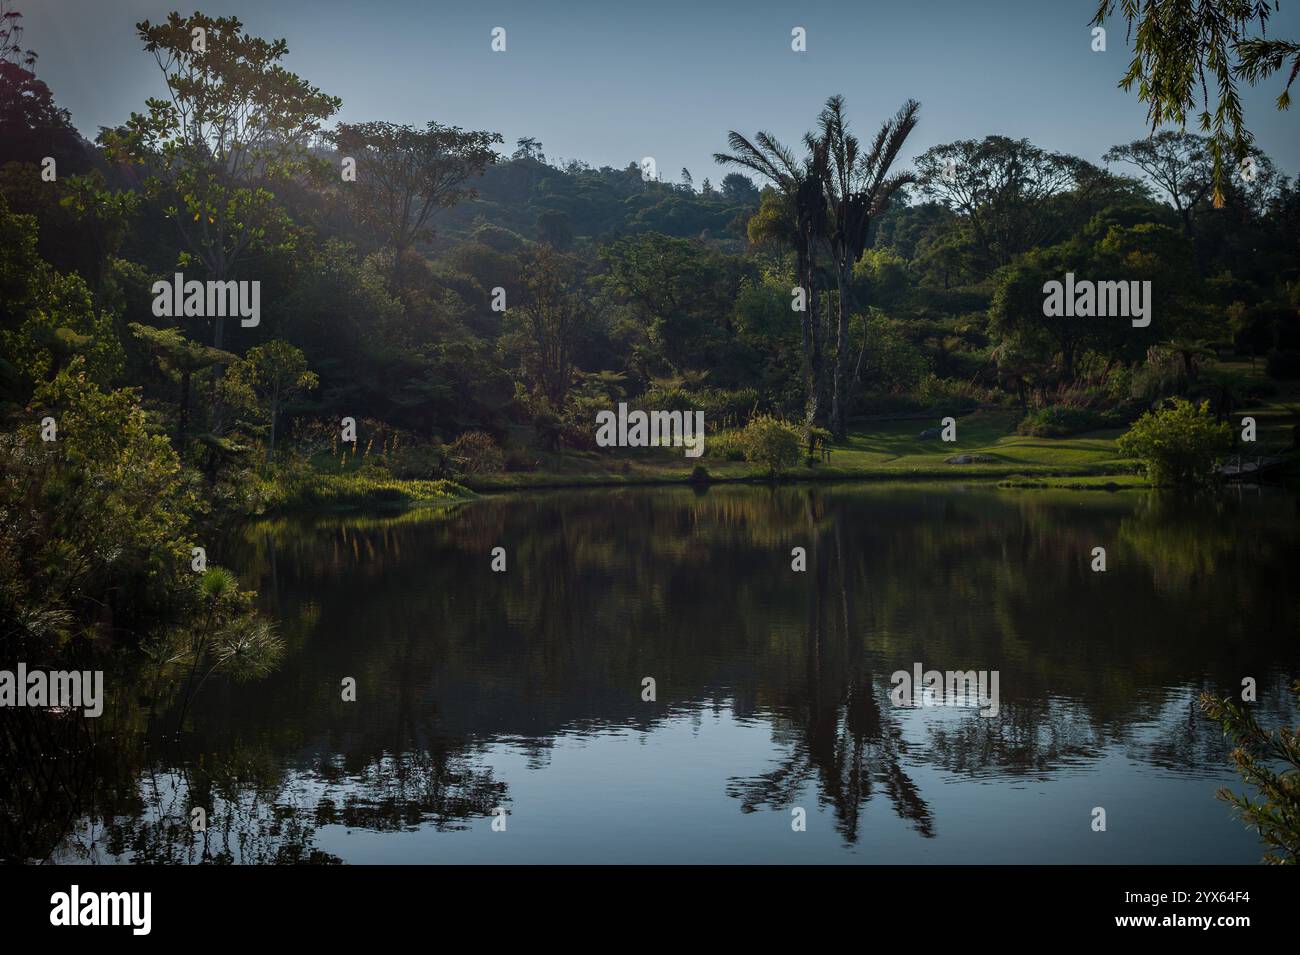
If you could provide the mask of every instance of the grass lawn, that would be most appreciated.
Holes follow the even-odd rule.
[[[1063,438],[1026,437],[1015,434],[1019,411],[983,410],[958,418],[955,442],[919,438],[920,432],[939,426],[939,418],[853,421],[846,443],[833,446],[830,460],[810,468],[801,464],[785,473],[786,480],[876,480],[969,479],[996,481],[1006,487],[1051,487],[1077,489],[1142,487],[1147,483],[1136,462],[1119,456],[1115,443],[1123,429],[1102,430]],[[314,474],[285,489],[282,508],[343,507],[380,503],[404,504],[449,503],[482,492],[542,488],[688,482],[697,467],[706,469],[709,481],[764,481],[767,473],[753,464],[711,456],[707,438],[703,457],[687,458],[682,449],[616,449],[549,453],[527,448],[532,431],[519,425],[506,443],[536,463],[531,470],[465,476],[460,485],[445,481],[413,481],[336,472],[328,455],[313,463]],[[1234,428],[1246,414],[1256,418],[1258,454],[1277,454],[1290,447],[1300,401],[1300,382],[1270,382],[1277,394],[1233,412]],[[1265,381],[1262,360],[1252,369],[1249,361],[1219,362],[1217,369]],[[973,456],[971,463],[946,463],[961,454]]]
[[[859,422],[851,426],[847,443],[833,447],[830,461],[811,468],[801,465],[786,472],[788,480],[946,478],[1072,477],[1124,475],[1132,482],[1133,462],[1122,459],[1113,445],[1120,431],[1103,431],[1061,439],[1033,438],[1014,434],[1018,413],[982,411],[957,419],[957,441],[922,440],[917,435],[939,423],[925,420]],[[539,454],[536,471],[471,476],[464,482],[474,489],[484,491],[534,487],[687,481],[696,466],[704,467],[713,481],[764,480],[765,471],[745,461],[731,461],[709,456],[707,439],[704,457],[687,459],[680,449],[622,449],[615,451]],[[976,456],[974,464],[947,464],[945,460],[964,453]]]
[[[366,507],[405,507],[454,504],[474,497],[473,492],[461,485],[449,480],[406,480],[378,476],[367,473],[329,473],[313,471],[272,482],[266,482],[264,492],[267,513],[309,510],[345,510]]]
[[[1253,416],[1256,420],[1258,432],[1257,441],[1261,454],[1274,453],[1290,448],[1293,442],[1292,430],[1297,423],[1297,415],[1300,411],[1300,381],[1280,381],[1268,379],[1264,372],[1264,360],[1257,361],[1254,370],[1248,360],[1221,362],[1215,367],[1220,370],[1237,374],[1247,378],[1268,382],[1277,393],[1262,401],[1251,402],[1233,412],[1234,423],[1239,423],[1241,416]]]

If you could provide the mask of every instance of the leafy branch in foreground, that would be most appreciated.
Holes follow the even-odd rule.
[[[1209,147],[1213,161],[1214,205],[1222,207],[1225,164],[1224,146],[1229,146],[1234,163],[1247,157],[1254,138],[1246,126],[1237,81],[1242,80],[1253,86],[1290,64],[1287,81],[1275,104],[1280,111],[1289,108],[1289,90],[1300,71],[1300,43],[1265,36],[1272,7],[1261,0],[1220,0],[1192,3],[1182,0],[1100,0],[1092,23],[1098,27],[1118,8],[1134,41],[1134,56],[1119,86],[1127,91],[1137,82],[1139,99],[1146,103],[1153,130],[1167,121],[1185,128],[1188,112],[1199,108],[1199,129],[1211,135]],[[1209,87],[1211,77],[1217,90],[1217,104],[1211,114]],[[1260,36],[1247,36],[1247,32],[1258,29]]]
[[[219,669],[240,681],[264,677],[275,669],[283,652],[283,643],[271,624],[258,616],[250,607],[255,593],[239,591],[237,577],[224,568],[214,566],[206,570],[196,586],[201,614],[189,629],[180,647],[167,662],[189,663],[184,680],[177,729],[178,734],[183,728],[185,717],[193,700],[211,675]]]
[[[1206,714],[1222,724],[1225,734],[1236,741],[1231,758],[1243,780],[1258,791],[1260,798],[1254,801],[1247,795],[1238,795],[1225,787],[1218,790],[1217,797],[1231,805],[1247,827],[1256,831],[1270,848],[1261,861],[1271,864],[1300,864],[1300,728],[1293,729],[1283,726],[1274,731],[1265,731],[1248,711],[1229,697],[1221,700],[1206,692],[1201,698],[1201,706]],[[1300,700],[1300,679],[1292,687]]]

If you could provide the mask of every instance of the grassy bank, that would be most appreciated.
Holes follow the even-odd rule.
[[[475,497],[471,490],[455,482],[447,480],[406,480],[376,475],[372,473],[326,473],[318,471],[300,471],[262,482],[263,513],[382,507],[411,507],[455,504]]]
[[[959,419],[955,443],[918,437],[931,423],[917,420],[857,423],[844,444],[833,447],[829,461],[788,469],[786,480],[883,480],[977,478],[1111,478],[1139,484],[1134,461],[1123,459],[1115,448],[1118,429],[1061,439],[1026,437],[1012,433],[1019,416],[1009,412],[978,412]],[[680,449],[621,449],[616,452],[568,452],[536,455],[537,467],[530,471],[470,476],[464,480],[476,492],[568,486],[590,486],[688,482],[697,466],[706,469],[710,482],[767,481],[767,471],[754,464],[711,456],[706,439],[706,455],[688,459]],[[966,464],[948,462],[968,457]]]
[[[1115,489],[1149,486],[1137,462],[1121,456],[1115,444],[1123,429],[1110,429],[1057,438],[1023,436],[1015,433],[1022,413],[1010,410],[982,410],[958,419],[956,442],[919,438],[921,432],[939,425],[939,418],[853,422],[846,442],[833,447],[829,461],[789,469],[786,480],[919,480],[972,478],[998,481],[1007,487],[1053,487],[1075,489]],[[710,453],[707,439],[703,457],[687,459],[680,449],[620,449],[596,452],[534,453],[536,465],[532,470],[469,476],[463,480],[472,489],[484,492],[535,488],[688,482],[697,466],[705,469],[711,482],[767,481],[766,470],[744,461],[728,460]],[[1268,384],[1272,395],[1234,410],[1231,420],[1235,429],[1244,415],[1255,417],[1259,431],[1255,447],[1260,454],[1277,453],[1291,446],[1296,409],[1300,407],[1300,382],[1267,380],[1262,364],[1240,360],[1213,363],[1212,370],[1239,376],[1244,380]]]
[[[1066,437],[1033,437],[1015,433],[1022,416],[1017,410],[983,410],[958,418],[955,442],[919,437],[922,432],[939,426],[939,419],[862,420],[852,423],[846,442],[832,447],[829,460],[790,468],[782,477],[788,481],[855,481],[986,480],[1010,488],[1058,488],[1076,490],[1114,490],[1149,486],[1138,462],[1122,456],[1115,445],[1123,429],[1099,430]],[[525,469],[465,475],[459,483],[443,480],[409,480],[387,477],[381,468],[338,472],[330,456],[324,454],[307,466],[267,481],[268,511],[447,504],[492,492],[537,489],[687,483],[698,478],[696,468],[703,468],[710,483],[769,481],[763,466],[724,457],[706,438],[704,456],[689,459],[680,448],[569,450],[551,453],[530,448],[531,431],[521,427],[508,440],[515,461],[524,460]],[[1274,382],[1270,397],[1234,411],[1231,420],[1235,429],[1246,414],[1257,419],[1259,454],[1276,454],[1291,446],[1294,408],[1300,407],[1300,382]],[[1216,369],[1263,382],[1263,368],[1244,361],[1217,364]]]

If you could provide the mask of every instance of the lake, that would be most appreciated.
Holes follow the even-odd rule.
[[[233,569],[279,626],[287,651],[278,671],[251,683],[210,680],[192,705],[186,734],[169,746],[132,744],[118,777],[54,853],[61,861],[576,862],[679,863],[1255,863],[1263,848],[1213,795],[1224,784],[1240,790],[1220,730],[1193,705],[1202,691],[1238,694],[1244,677],[1258,682],[1257,712],[1266,727],[1297,718],[1287,687],[1300,668],[1297,498],[1245,489],[1195,503],[1137,491],[1103,493],[926,484],[614,489],[499,495],[447,510],[278,518],[244,527],[208,558]],[[976,700],[918,696],[926,705],[895,705],[891,674],[912,669],[997,672],[997,715],[983,716]],[[208,807],[208,832],[191,834],[184,814],[195,804]],[[792,570],[794,547],[805,548],[806,571]],[[505,572],[492,570],[494,547],[505,548]],[[1105,572],[1093,571],[1095,547],[1105,547]],[[343,681],[355,680],[355,701],[344,701]]]

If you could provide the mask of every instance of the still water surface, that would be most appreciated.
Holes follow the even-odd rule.
[[[277,519],[245,527],[221,556],[278,622],[288,650],[278,671],[257,683],[210,682],[192,707],[191,730],[176,748],[147,758],[134,801],[105,823],[84,822],[67,860],[438,862],[1255,863],[1263,850],[1213,793],[1236,782],[1219,731],[1192,706],[1203,689],[1224,695],[1254,676],[1265,725],[1297,719],[1285,689],[1300,669],[1299,524],[1293,495],[1250,493],[1193,505],[1139,492],[1108,494],[943,486],[628,489],[501,496],[445,511]],[[999,671],[999,714],[983,719],[974,706],[895,707],[889,698],[891,672],[923,668]],[[208,836],[195,838],[182,823],[195,794],[213,808]],[[807,572],[791,571],[791,548],[806,548]],[[506,549],[507,572],[492,572],[490,551]],[[1089,569],[1096,546],[1106,547],[1106,573]],[[340,699],[343,678],[356,679],[357,702]],[[1092,831],[1093,807],[1106,809],[1106,832]],[[806,810],[806,832],[792,831],[792,809]],[[644,678],[655,679],[656,701],[642,700]],[[507,811],[504,833],[491,827],[498,806]]]

